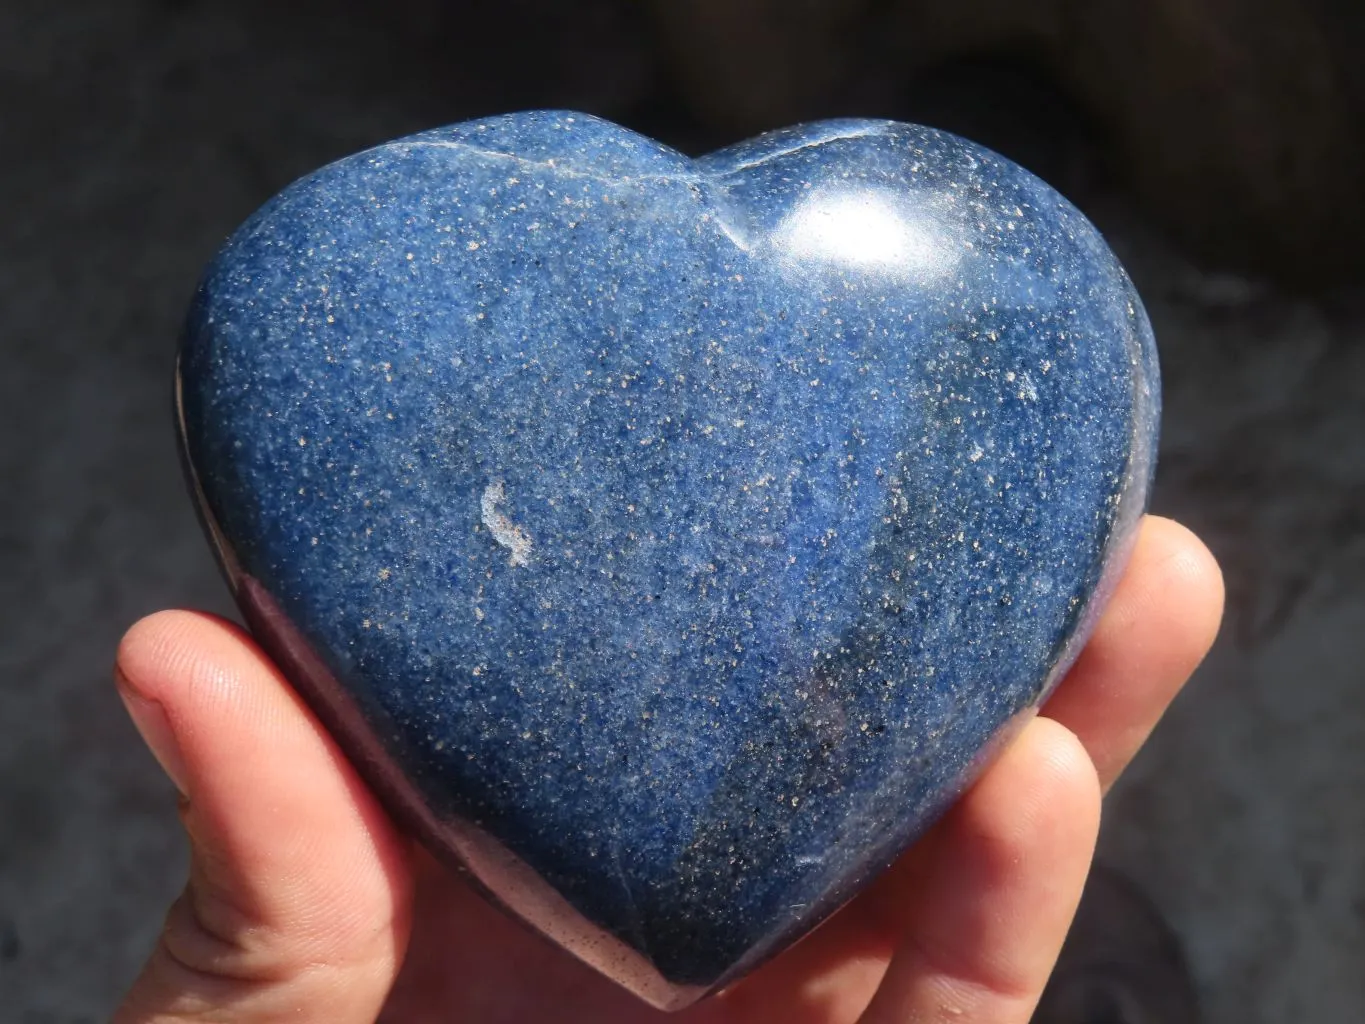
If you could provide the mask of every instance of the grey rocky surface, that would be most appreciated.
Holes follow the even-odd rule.
[[[629,119],[647,107],[666,128],[669,107],[641,105],[659,77],[636,22],[605,3],[541,24],[530,2],[475,6],[492,26],[541,26],[499,46],[468,46],[441,5],[407,0],[341,9],[303,0],[283,15],[267,3],[3,0],[0,12],[0,454],[1,503],[0,758],[0,1024],[70,1024],[103,1020],[145,956],[185,869],[171,789],[141,746],[108,681],[116,638],[137,615],[175,604],[227,611],[226,598],[180,483],[169,419],[169,375],[177,323],[201,265],[226,233],[277,187],[328,158],[407,131],[498,109],[555,103]],[[1204,533],[1228,569],[1231,614],[1217,649],[1106,807],[1104,854],[1154,895],[1186,942],[1211,1024],[1365,1020],[1365,692],[1365,316],[1359,296],[1308,304],[1236,276],[1191,268],[1128,202],[1066,169],[1086,162],[1045,139],[1033,155],[1087,191],[1080,198],[1127,259],[1152,312],[1165,362],[1168,413],[1156,505]],[[680,138],[707,136],[684,118],[672,127]]]

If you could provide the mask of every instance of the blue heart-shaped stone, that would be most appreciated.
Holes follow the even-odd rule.
[[[253,216],[209,267],[188,321],[179,362],[178,403],[188,468],[219,555],[250,625],[398,816],[506,907],[655,1004],[678,1006],[734,978],[813,927],[892,861],[952,801],[1010,720],[1038,703],[1075,654],[1138,523],[1151,470],[1159,404],[1152,334],[1128,278],[1091,224],[1045,184],[997,155],[942,132],[891,122],[837,121],[777,132],[698,160],[586,115],[530,112],[424,133],[348,158],[296,183]]]

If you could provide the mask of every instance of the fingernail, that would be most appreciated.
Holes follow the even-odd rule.
[[[187,795],[186,779],[187,775],[180,749],[163,706],[138,694],[120,677],[118,681],[118,691],[136,727],[157,761],[182,795]]]

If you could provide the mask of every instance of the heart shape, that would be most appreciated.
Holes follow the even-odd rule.
[[[414,135],[338,162],[290,186],[238,230],[207,271],[188,319],[176,380],[187,469],[207,527],[248,623],[396,815],[512,912],[655,1005],[676,1008],[724,985],[810,930],[895,859],[962,791],[1009,725],[1043,698],[1077,652],[1135,533],[1152,469],[1159,401],[1152,333],[1128,278],[1093,226],[1046,185],[1002,157],[948,134],[895,122],[835,121],[777,132],[697,160],[594,117],[537,111]]]

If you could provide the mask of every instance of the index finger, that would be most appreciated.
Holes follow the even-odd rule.
[[[1213,643],[1222,614],[1223,586],[1221,572],[1211,553],[1192,532],[1172,520],[1147,515],[1125,573],[1082,654],[1043,709],[1043,714],[1064,725],[1079,737],[1096,766],[1106,790],[1129,763]]]

